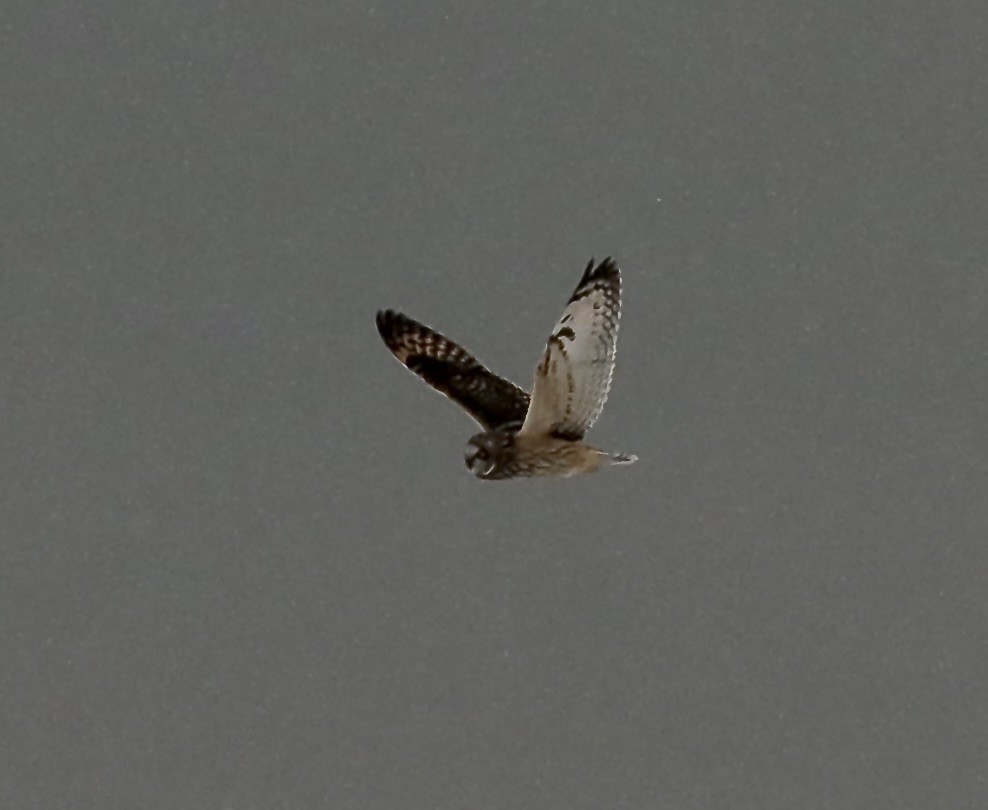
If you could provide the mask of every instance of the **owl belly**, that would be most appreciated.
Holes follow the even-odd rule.
[[[512,465],[512,476],[537,477],[567,477],[572,475],[595,471],[601,464],[605,455],[581,441],[566,440],[548,436],[531,437],[521,434],[516,436],[515,447],[516,453]]]

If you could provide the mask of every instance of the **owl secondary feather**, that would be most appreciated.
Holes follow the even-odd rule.
[[[476,477],[489,481],[523,477],[565,477],[638,460],[632,455],[607,453],[585,443],[582,438],[598,418],[609,393],[614,368],[620,311],[620,270],[609,257],[595,266],[592,258],[550,335],[535,371],[532,394],[490,371],[457,343],[398,312],[387,310],[377,312],[377,327],[386,345],[402,364],[467,411],[485,430],[469,439],[465,456],[467,466]]]

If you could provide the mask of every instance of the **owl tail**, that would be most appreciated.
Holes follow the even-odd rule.
[[[635,463],[638,459],[638,456],[627,454],[610,454],[608,456],[611,465],[627,465]]]

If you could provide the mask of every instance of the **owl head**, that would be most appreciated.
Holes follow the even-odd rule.
[[[474,435],[468,442],[465,453],[466,465],[474,475],[480,478],[495,478],[505,471],[504,467],[514,457],[514,434],[503,431],[491,431]]]

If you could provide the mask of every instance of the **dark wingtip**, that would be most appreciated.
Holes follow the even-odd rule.
[[[593,271],[595,258],[591,257],[586,267],[578,285],[578,287],[581,286],[589,280]]]
[[[620,285],[620,272],[618,267],[611,257],[608,257],[595,266],[593,257],[589,262],[582,277],[569,301],[571,303],[587,295],[592,291],[594,283],[600,281],[616,286]]]
[[[397,331],[396,327],[400,322],[401,318],[401,314],[389,309],[387,310],[379,310],[376,315],[376,323],[378,331],[382,338],[386,341],[395,335]]]
[[[600,262],[600,263],[592,273],[592,277],[596,278],[603,277],[613,277],[619,273],[619,269],[615,261],[609,256]]]
[[[619,268],[612,258],[609,256],[595,266],[595,259],[592,257],[586,267],[583,275],[580,281],[581,286],[586,283],[601,278],[612,278],[619,275]]]

